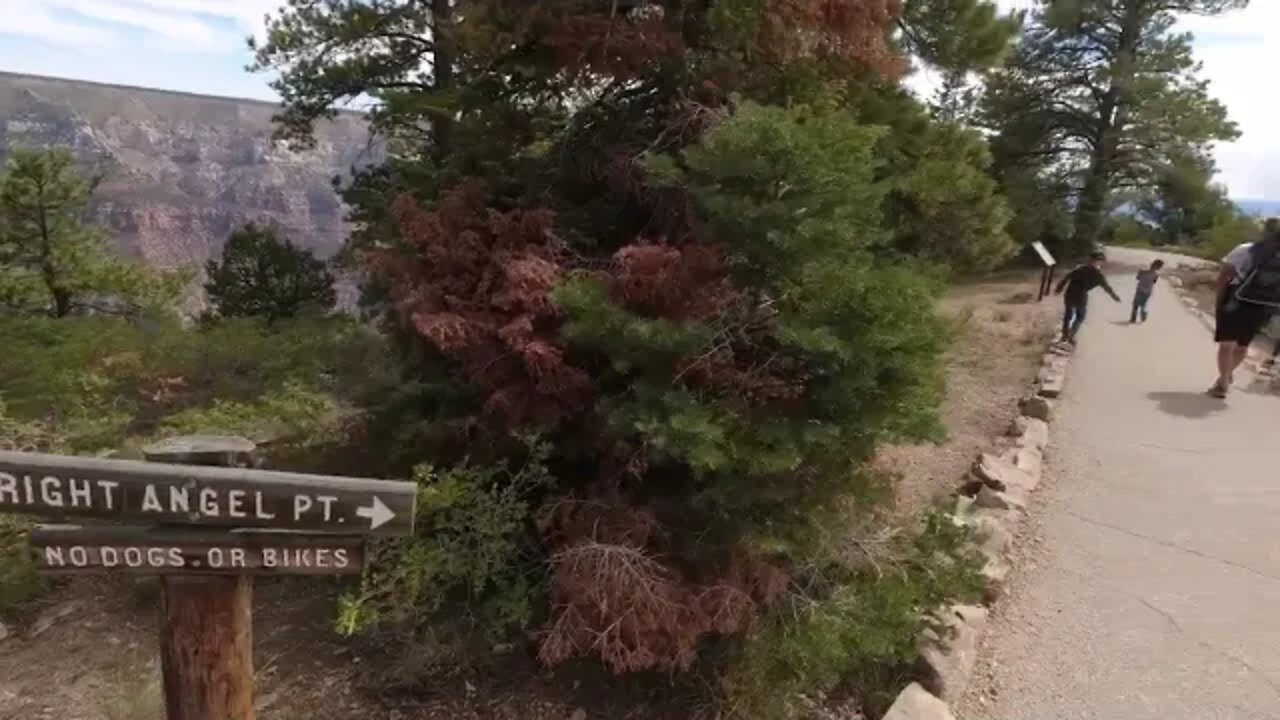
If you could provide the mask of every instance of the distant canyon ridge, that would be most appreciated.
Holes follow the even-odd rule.
[[[367,125],[361,115],[348,112],[317,126],[315,148],[297,152],[272,139],[272,117],[278,107],[270,103],[99,84],[0,72],[0,159],[13,147],[69,146],[84,165],[101,176],[92,213],[107,227],[120,252],[159,268],[200,265],[219,253],[231,231],[249,221],[275,223],[295,242],[326,258],[338,250],[347,235],[346,210],[331,184],[335,176],[348,175],[352,167],[373,163],[378,153],[370,143]]]

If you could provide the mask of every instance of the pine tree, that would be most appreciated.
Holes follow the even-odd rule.
[[[858,102],[858,115],[864,123],[887,128],[878,150],[883,162],[878,178],[889,190],[884,203],[884,221],[894,236],[889,250],[913,258],[921,258],[959,272],[980,272],[999,265],[1013,254],[1015,247],[1007,229],[1012,218],[1005,201],[989,171],[992,160],[986,141],[974,130],[955,120],[930,118],[928,109],[904,90],[889,91],[881,89]]]
[[[360,264],[406,354],[406,367],[423,385],[456,389],[450,400],[426,411],[433,429],[454,443],[426,458],[439,465],[459,458],[500,468],[522,465],[531,431],[546,439],[554,491],[523,500],[539,507],[537,528],[550,595],[539,655],[547,662],[594,655],[616,671],[687,668],[708,637],[743,634],[794,583],[841,563],[814,546],[832,512],[870,494],[865,462],[884,439],[932,437],[944,333],[933,313],[938,263],[983,268],[1007,256],[1006,213],[985,170],[981,137],[932,119],[896,86],[909,64],[900,47],[899,2],[830,0],[459,2],[300,0],[270,22],[258,65],[280,71],[284,132],[299,132],[339,101],[367,94],[380,100],[374,127],[389,140],[387,163],[360,176],[348,193],[358,227],[347,250]],[[345,609],[348,619],[379,613],[399,617],[426,589],[395,582],[368,588]],[[423,556],[402,578],[434,577]],[[959,57],[959,41],[937,56]]]
[[[1001,15],[997,4],[983,0],[908,0],[904,5],[899,25],[907,49],[925,62],[953,74],[984,72],[1000,64],[1005,58],[1018,31],[1022,14]]]
[[[232,233],[223,249],[221,261],[211,260],[207,263],[205,290],[216,314],[222,317],[257,317],[272,321],[294,317],[305,310],[330,311],[336,302],[333,276],[324,262],[316,258],[306,249],[297,247],[287,238],[281,239],[277,230],[250,223]]]
[[[71,152],[62,148],[46,150],[17,149],[11,152],[6,166],[0,174],[0,304],[18,314],[46,314],[59,319],[78,312],[134,313],[146,307],[163,307],[174,300],[183,282],[182,273],[156,274],[139,265],[116,257],[106,243],[104,230],[88,221],[87,216],[94,183],[79,173]]]
[[[987,122],[1002,136],[996,141],[998,159],[1003,154],[1006,188],[1032,177],[1068,169],[1074,220],[1071,247],[1078,252],[1096,241],[1114,189],[1149,187],[1176,158],[1203,153],[1211,142],[1232,139],[1238,134],[1221,104],[1209,97],[1207,84],[1196,76],[1199,67],[1192,56],[1190,37],[1173,31],[1179,13],[1214,14],[1246,5],[1246,0],[1042,0],[1007,68],[995,74],[986,99]],[[1047,179],[1043,191],[1049,193],[1058,180]]]

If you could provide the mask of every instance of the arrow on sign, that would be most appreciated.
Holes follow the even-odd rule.
[[[358,507],[355,512],[357,516],[370,519],[370,530],[375,530],[384,525],[396,517],[396,513],[386,506],[378,496],[373,496],[371,505],[367,507]]]

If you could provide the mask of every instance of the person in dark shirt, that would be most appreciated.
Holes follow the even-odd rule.
[[[1063,320],[1061,341],[1075,345],[1076,335],[1086,316],[1087,310],[1088,293],[1096,287],[1101,287],[1118,303],[1122,301],[1110,286],[1101,270],[1106,256],[1100,252],[1093,252],[1087,263],[1079,266],[1062,278],[1055,289],[1055,294],[1064,294],[1065,311]]]

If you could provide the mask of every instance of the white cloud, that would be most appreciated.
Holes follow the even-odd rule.
[[[8,35],[32,38],[55,45],[74,47],[99,47],[111,44],[115,37],[112,33],[94,25],[67,20],[56,16],[39,4],[39,0],[11,0],[5,11],[5,19],[0,25],[0,36]]]
[[[105,22],[114,25],[121,25],[155,35],[166,40],[184,44],[190,49],[216,49],[222,33],[208,23],[194,17],[168,12],[158,12],[126,2],[110,0],[44,0],[47,7],[71,11],[89,20]]]
[[[235,22],[241,31],[257,34],[262,30],[264,16],[277,10],[284,4],[284,0],[103,0],[108,2],[129,3],[155,10],[207,16]]]
[[[1221,178],[1228,186],[1233,197],[1280,200],[1280,137],[1273,131],[1280,113],[1280,97],[1272,87],[1268,77],[1275,64],[1275,48],[1280,47],[1280,4],[1272,0],[1255,0],[1247,9],[1212,18],[1186,18],[1182,26],[1196,35],[1196,56],[1204,63],[1203,76],[1210,81],[1210,93],[1226,105],[1232,119],[1236,121],[1242,134],[1238,140],[1219,146],[1216,153]]]
[[[283,0],[6,0],[6,21],[0,25],[0,34],[23,36],[61,45],[83,47],[115,44],[139,36],[144,44],[152,45],[160,40],[160,46],[172,51],[197,52],[236,52],[242,48],[245,35],[262,33],[264,15],[278,9]]]
[[[279,97],[268,85],[272,74],[251,74],[244,70],[252,58],[245,43],[246,35],[262,33],[266,13],[274,13],[288,0],[0,0],[0,70],[154,88],[269,100]]]

